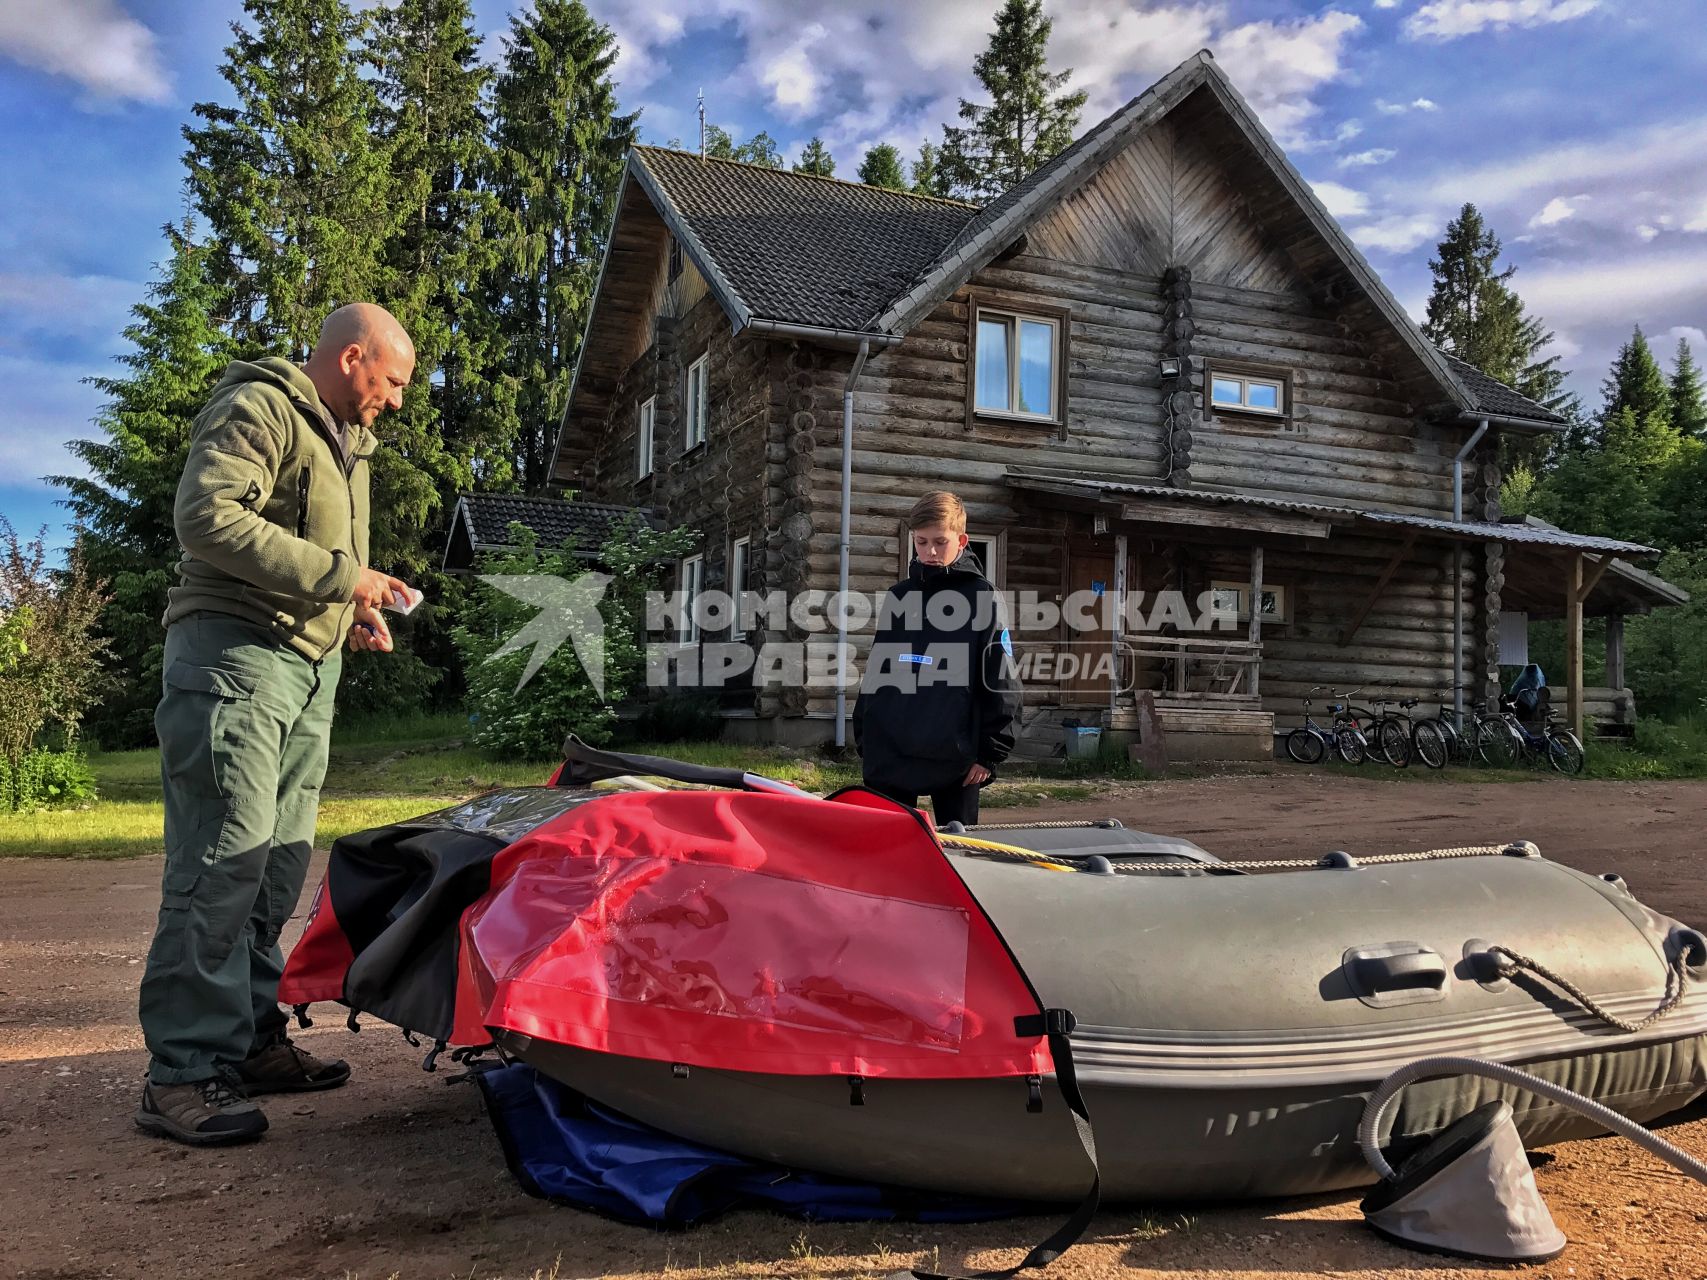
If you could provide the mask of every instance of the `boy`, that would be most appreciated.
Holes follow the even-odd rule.
[[[907,518],[913,555],[908,577],[887,592],[852,725],[867,787],[913,807],[921,793],[930,795],[936,824],[977,822],[980,791],[1013,749],[1021,701],[1020,687],[1011,667],[1011,643],[1000,617],[995,592],[975,554],[969,552],[965,509],[958,496],[934,490],[916,501]]]

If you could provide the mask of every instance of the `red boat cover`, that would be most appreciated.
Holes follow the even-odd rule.
[[[497,1028],[601,1052],[707,1067],[768,1073],[954,1078],[1024,1075],[1051,1070],[1046,1041],[1015,1034],[1015,1017],[1037,1015],[1039,1004],[1009,952],[917,814],[865,792],[830,801],[762,793],[695,791],[614,795],[570,810],[496,854],[489,891],[462,914],[453,1041],[478,1044]]]

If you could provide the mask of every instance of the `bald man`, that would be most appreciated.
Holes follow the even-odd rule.
[[[378,608],[413,595],[406,583],[368,566],[369,463],[378,443],[371,426],[386,409],[398,409],[414,371],[414,346],[396,319],[378,305],[354,304],[331,313],[305,366],[277,357],[233,362],[195,420],[173,520],[183,552],[164,618],[163,695],[155,716],[164,789],[166,859],[157,927],[141,986],[139,1015],[151,1059],[137,1125],[192,1146],[226,1145],[258,1138],[268,1125],[253,1096],[336,1088],[350,1076],[345,1062],[323,1061],[291,1041],[276,996],[282,968],[279,934],[297,904],[311,851],[343,648],[390,653],[393,641]]]

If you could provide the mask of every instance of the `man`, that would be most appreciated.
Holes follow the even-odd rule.
[[[392,638],[378,608],[413,597],[405,582],[368,567],[369,462],[378,442],[370,427],[386,408],[397,409],[415,368],[414,346],[395,318],[378,306],[355,303],[331,313],[305,366],[279,358],[232,362],[197,420],[175,501],[174,526],[184,552],[164,618],[163,695],[155,717],[164,787],[166,859],[157,927],[141,986],[139,1014],[151,1060],[137,1125],[191,1145],[224,1145],[258,1138],[268,1125],[251,1096],[338,1087],[350,1076],[345,1062],[324,1062],[291,1042],[276,996],[283,965],[278,936],[297,903],[310,855],[344,641],[357,651],[391,652]]]

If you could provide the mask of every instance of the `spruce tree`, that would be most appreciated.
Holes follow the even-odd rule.
[[[1517,268],[1499,266],[1501,244],[1474,204],[1466,203],[1451,223],[1429,264],[1434,278],[1423,328],[1426,336],[1439,347],[1573,422],[1581,413],[1580,401],[1564,387],[1567,373],[1558,367],[1559,356],[1540,355],[1553,338],[1540,319],[1529,315],[1510,282]]]
[[[134,349],[116,358],[124,374],[88,380],[109,398],[96,419],[104,439],[70,441],[67,447],[92,474],[49,478],[67,492],[63,502],[84,529],[79,544],[91,574],[107,581],[109,596],[96,630],[111,642],[104,665],[115,677],[114,690],[87,718],[92,732],[109,747],[138,747],[152,741],[152,714],[159,697],[163,633],[160,623],[179,554],[172,510],[193,421],[229,361],[231,343],[218,325],[224,297],[209,275],[210,246],[193,241],[187,226],[165,228],[173,256],[161,265],[147,301],[132,307],[133,321],[122,334]]]
[[[941,164],[939,148],[927,140],[921,145],[918,158],[912,162],[910,169],[911,179],[911,191],[918,195],[944,197],[948,195],[946,173]]]
[[[727,130],[715,124],[706,124],[704,152],[707,159],[725,159],[776,169],[785,168],[783,159],[775,141],[767,132],[762,131],[744,143],[736,144]],[[690,145],[678,137],[672,137],[665,145],[671,149],[699,152],[699,145]]]
[[[502,342],[485,408],[491,438],[508,442],[515,480],[532,493],[543,489],[611,222],[624,158],[634,139],[636,116],[620,114],[610,72],[618,50],[610,30],[593,19],[581,0],[537,0],[530,10],[512,17],[503,60],[492,94],[494,160],[490,186],[494,206],[493,233],[499,257],[484,293]]]
[[[897,148],[888,143],[878,143],[867,150],[858,171],[859,180],[866,185],[904,191],[909,188],[902,169],[900,154]]]
[[[406,576],[416,575],[439,558],[444,518],[458,491],[469,487],[485,446],[477,407],[487,345],[497,340],[482,314],[476,283],[491,262],[490,243],[480,235],[487,199],[477,183],[487,150],[481,98],[491,74],[481,61],[468,0],[404,0],[377,10],[367,58],[377,71],[378,124],[391,164],[391,191],[399,209],[397,227],[383,250],[384,281],[378,299],[388,305],[415,341],[417,372],[400,412],[386,415],[383,430],[386,447],[375,458],[371,553],[374,561]]]
[[[996,16],[996,28],[985,51],[975,60],[974,71],[991,98],[990,103],[959,102],[960,126],[947,126],[941,159],[950,188],[977,198],[991,198],[1015,185],[1070,144],[1087,94],[1062,92],[1072,69],[1052,73],[1047,67],[1047,46],[1052,24],[1042,13],[1042,0],[1006,0]]]
[[[271,351],[305,359],[326,314],[343,303],[377,297],[381,256],[396,222],[396,209],[384,145],[376,136],[374,91],[360,73],[356,45],[364,24],[341,0],[243,0],[249,27],[237,22],[221,73],[236,95],[234,107],[203,101],[192,109],[203,123],[186,127],[188,188],[210,229],[216,282],[229,293],[232,334],[244,351]]]
[[[803,148],[800,160],[792,166],[793,171],[820,177],[830,177],[834,174],[835,162],[831,154],[822,141],[820,137],[814,136]]]
[[[1687,339],[1679,338],[1669,392],[1673,427],[1681,436],[1707,438],[1707,398],[1704,394],[1700,371],[1693,358]]]
[[[1622,346],[1602,387],[1604,402],[1602,413],[1603,436],[1611,421],[1624,409],[1630,409],[1638,421],[1645,423],[1652,419],[1671,424],[1671,389],[1639,325],[1634,328],[1632,338]]]

